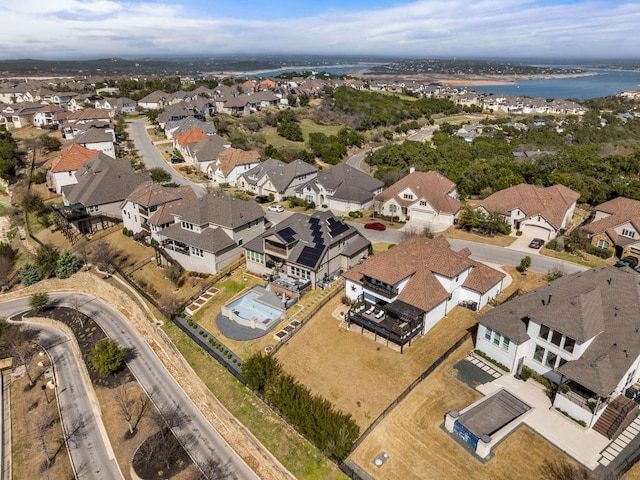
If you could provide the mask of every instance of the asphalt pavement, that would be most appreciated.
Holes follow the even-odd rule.
[[[206,189],[203,185],[191,181],[184,177],[173,169],[167,162],[158,149],[153,143],[147,132],[146,125],[147,117],[138,119],[127,122],[129,126],[128,130],[130,138],[134,143],[143,162],[148,169],[155,168],[162,168],[171,174],[172,181],[180,185],[187,185],[192,187],[198,196],[202,196],[206,194]]]
[[[72,343],[62,331],[52,327],[33,323],[21,322],[38,332],[37,342],[48,352],[54,366],[56,389],[60,412],[71,460],[78,479],[102,479],[107,480],[124,478],[116,461],[99,414],[94,409],[94,402],[85,383],[78,360],[74,355]],[[9,318],[31,309],[28,304],[30,299],[20,299],[0,303],[0,316]]]
[[[211,459],[228,467],[237,479],[257,480],[259,478],[225,441],[207,420],[169,373],[147,343],[138,335],[125,317],[112,307],[91,296],[78,293],[67,294],[50,294],[51,302],[59,306],[71,307],[72,298],[79,300],[81,304],[79,310],[94,319],[109,337],[128,350],[128,366],[163,416],[170,420],[175,434],[195,461],[203,467]],[[0,304],[0,315],[11,315],[28,309],[28,298]],[[20,308],[16,308],[16,302],[24,302]],[[86,478],[120,478],[118,477],[93,477]]]

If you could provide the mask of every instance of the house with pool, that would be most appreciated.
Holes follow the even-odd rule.
[[[338,277],[342,271],[347,270],[363,260],[368,254],[371,243],[353,227],[335,217],[331,212],[317,212],[310,216],[295,213],[244,245],[247,270],[270,279],[269,289],[291,298],[300,296],[305,289],[321,287],[326,283]]]
[[[382,339],[389,346],[399,349],[401,353],[406,345],[410,345],[416,336],[425,334],[454,308],[460,306],[475,310],[481,309],[501,291],[505,274],[470,258],[470,250],[453,251],[444,236],[431,239],[423,237],[413,237],[388,250],[374,255],[345,273],[345,295],[353,305],[348,314],[349,328],[352,324],[360,327],[361,333],[370,332],[376,340]]]
[[[479,317],[476,348],[520,375],[525,365],[559,386],[552,401],[555,408],[611,439],[632,421],[637,413],[637,404],[627,396],[632,397],[640,375],[640,274],[628,268],[599,267],[563,277],[505,303]]]

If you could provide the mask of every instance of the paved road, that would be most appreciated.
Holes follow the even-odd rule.
[[[55,328],[38,324],[26,324],[38,332],[37,342],[48,351],[54,366],[58,401],[65,432],[68,437],[68,448],[78,479],[102,479],[107,480],[124,478],[114,457],[108,439],[103,436],[104,428],[102,420],[95,415],[90,397],[71,344],[65,334]],[[30,309],[27,298],[0,303],[0,315],[9,318]]]
[[[113,339],[128,350],[128,365],[140,384],[148,393],[154,403],[165,417],[180,417],[181,421],[173,428],[176,435],[183,443],[196,462],[204,466],[208,460],[213,459],[228,466],[237,479],[257,480],[259,478],[231,448],[206,419],[164,367],[149,345],[138,335],[125,317],[112,307],[88,295],[75,293],[76,294],[51,294],[50,297],[56,305],[71,307],[70,301],[72,297],[79,299],[82,305],[79,310],[92,318],[102,327],[109,337]]]
[[[172,181],[180,185],[187,185],[193,188],[198,196],[202,196],[206,194],[206,188],[201,184],[195,183],[185,178],[168,165],[166,161],[158,149],[152,142],[147,132],[146,127],[147,118],[143,118],[134,120],[128,122],[129,127],[128,129],[130,137],[139,153],[142,160],[148,169],[160,167],[171,173]]]

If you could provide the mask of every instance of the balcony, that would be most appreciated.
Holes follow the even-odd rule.
[[[265,252],[268,252],[282,257],[286,257],[288,253],[287,248],[279,246],[265,242],[264,246]]]
[[[400,292],[396,289],[389,289],[365,279],[363,282],[363,287],[368,290],[380,295],[388,299],[391,299],[397,296]]]
[[[596,413],[606,407],[612,399],[607,397],[608,398],[599,397],[592,392],[586,390],[576,383],[572,381],[563,384],[558,387],[557,394],[565,398],[574,404],[592,413]]]

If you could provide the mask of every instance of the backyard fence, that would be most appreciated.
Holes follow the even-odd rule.
[[[364,440],[382,421],[389,414],[393,411],[395,407],[407,397],[410,392],[414,389],[439,366],[455,351],[466,341],[471,337],[471,334],[468,332],[462,337],[437,359],[410,384],[376,419],[363,433],[354,443],[348,455],[347,456],[354,452]]]

